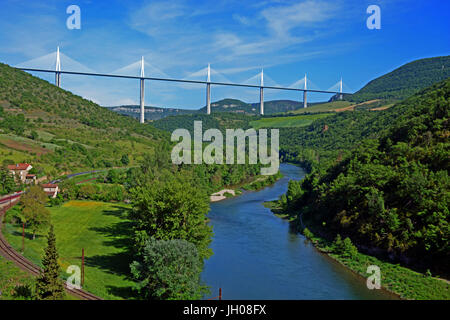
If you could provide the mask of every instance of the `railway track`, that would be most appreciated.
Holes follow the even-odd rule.
[[[0,209],[0,254],[6,259],[13,261],[18,267],[27,272],[35,276],[39,276],[41,269],[35,265],[30,261],[24,257],[13,248],[9,244],[4,237],[1,231],[3,224],[3,216],[8,209],[14,205],[14,203],[12,203]],[[94,295],[86,291],[77,289],[71,288],[65,282],[64,284],[66,292],[79,298],[86,300],[102,300],[101,298]]]

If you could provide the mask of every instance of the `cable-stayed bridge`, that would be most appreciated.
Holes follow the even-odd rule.
[[[303,107],[307,109],[307,92],[316,93],[338,94],[340,100],[346,94],[351,93],[343,91],[344,85],[342,79],[327,90],[319,90],[306,76],[287,87],[280,85],[261,70],[261,72],[241,83],[234,83],[229,80],[219,72],[211,68],[209,63],[207,67],[193,73],[184,78],[180,79],[170,77],[162,71],[145,61],[143,57],[138,61],[117,70],[110,74],[95,72],[76,61],[61,53],[58,46],[57,51],[38,58],[27,61],[16,66],[16,68],[25,71],[34,72],[55,73],[55,85],[61,88],[61,75],[64,74],[116,78],[137,79],[140,83],[140,122],[145,123],[144,108],[144,89],[145,81],[161,81],[185,84],[202,84],[206,85],[206,104],[207,114],[211,114],[211,86],[223,86],[242,87],[259,89],[260,93],[260,108],[259,113],[264,116],[264,89],[292,91],[303,92]],[[72,69],[61,70],[61,57]],[[145,76],[145,68],[151,72],[152,76]],[[211,75],[219,79],[219,81],[211,81]],[[38,65],[45,65],[45,68],[34,67]],[[139,73],[135,72],[137,68]]]

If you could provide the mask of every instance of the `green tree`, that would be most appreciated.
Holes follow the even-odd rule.
[[[127,166],[130,162],[129,158],[127,154],[123,154],[125,155],[122,155],[121,162],[123,165]]]
[[[36,232],[41,228],[49,223],[50,219],[50,213],[45,205],[48,200],[48,198],[46,194],[40,186],[36,185],[37,186],[31,186],[25,194],[21,198],[23,219],[27,226],[30,226],[33,232],[33,241],[35,238]]]
[[[42,262],[43,266],[43,270],[37,280],[36,285],[36,294],[38,300],[60,300],[64,298],[64,286],[62,280],[59,278],[60,268],[58,264],[58,253],[56,247],[56,239],[53,228],[53,225],[51,225],[47,238],[48,244],[45,250],[44,255]]]
[[[137,229],[145,231],[149,237],[153,237],[159,240],[182,239],[194,243],[199,251],[199,255],[201,259],[208,258],[212,253],[208,247],[211,240],[212,230],[210,226],[208,226],[206,216],[209,209],[209,200],[207,194],[197,187],[189,178],[179,174],[175,176],[172,174],[167,174],[159,180],[148,181],[141,185],[131,190],[134,205],[131,213],[130,218],[137,222]]]
[[[176,300],[199,299],[207,292],[205,287],[201,282],[200,275],[202,271],[202,264],[199,258],[195,245],[187,241],[178,239],[170,240],[157,240],[151,237],[146,243],[142,256],[142,262],[134,261],[130,266],[134,278],[139,281],[138,288],[143,298],[147,299],[168,300]]]
[[[16,184],[14,178],[11,173],[6,169],[4,168],[0,168],[0,194],[8,194],[16,188]]]

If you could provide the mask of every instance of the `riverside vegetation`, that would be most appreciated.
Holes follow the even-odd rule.
[[[5,180],[10,178],[5,165],[18,162],[30,162],[39,177],[49,180],[56,178],[62,179],[60,196],[49,201],[28,202],[27,198],[35,193],[29,191],[19,205],[7,212],[4,235],[17,251],[21,249],[21,224],[25,223],[27,236],[32,229],[33,237],[25,239],[25,256],[40,266],[45,244],[42,240],[50,225],[55,225],[56,246],[62,254],[59,261],[67,263],[79,255],[80,248],[89,249],[86,259],[93,265],[92,273],[97,279],[87,279],[86,288],[103,297],[110,298],[186,299],[198,298],[206,289],[199,279],[203,263],[212,253],[209,247],[212,234],[207,218],[210,194],[227,186],[258,179],[261,165],[173,165],[170,160],[171,143],[169,134],[152,126],[140,124],[131,118],[119,115],[26,73],[2,64],[0,68],[0,154],[2,176]],[[192,289],[181,295],[185,278],[173,277],[164,272],[184,262],[183,267],[189,277]],[[66,173],[86,171],[99,168],[103,173],[90,174],[89,181],[64,179]],[[108,237],[110,228],[114,228],[127,223],[127,228],[121,230],[121,237],[105,243],[100,239]],[[98,211],[69,210],[75,206],[73,201],[83,201],[89,206],[96,200]],[[104,230],[92,224],[96,221],[82,218],[87,212],[97,212],[98,221],[105,221]],[[119,221],[111,218],[109,201],[122,208]],[[157,258],[162,249],[171,253],[171,260]],[[90,244],[83,242],[77,230],[83,230],[83,236],[90,237]],[[186,260],[185,249],[196,259]],[[116,257],[122,257],[120,266],[115,269]],[[66,241],[67,237],[78,240],[71,245]],[[1,191],[8,194],[13,189],[8,186]],[[80,219],[69,219],[69,211]],[[68,218],[71,222],[70,230],[65,227]],[[16,189],[26,187],[19,184]],[[139,266],[148,267],[147,271]]]
[[[448,98],[449,80],[442,82],[386,110],[373,112],[366,109],[319,116],[310,124],[300,118],[268,120],[255,115],[214,113],[210,116],[198,115],[165,118],[148,125],[142,125],[127,117],[121,116],[25,73],[0,64],[0,153],[2,165],[18,162],[32,162],[37,173],[48,178],[63,177],[65,173],[99,169],[104,170],[86,181],[68,179],[61,183],[61,196],[45,204],[50,213],[50,219],[44,219],[36,231],[36,239],[27,238],[25,256],[39,264],[45,244],[42,240],[51,222],[55,226],[56,242],[63,260],[79,255],[79,247],[92,245],[90,279],[86,278],[86,286],[96,294],[107,298],[188,299],[200,297],[206,290],[199,277],[204,261],[213,253],[209,248],[212,232],[208,225],[209,195],[225,186],[236,185],[255,179],[252,188],[260,188],[259,165],[172,165],[169,158],[171,145],[168,132],[175,128],[190,128],[195,120],[203,120],[204,128],[250,128],[253,124],[272,125],[280,121],[300,126],[280,128],[281,160],[300,163],[311,173],[301,182],[290,181],[287,193],[275,205],[300,228],[304,222],[311,231],[303,231],[321,248],[354,270],[363,273],[365,263],[372,262],[382,267],[383,284],[407,298],[448,298],[448,284],[431,276],[446,276],[445,262],[448,257],[448,185]],[[5,237],[17,249],[21,248],[20,231],[24,211],[17,206],[6,215]],[[90,240],[73,247],[64,242],[64,237],[82,239],[63,226],[70,217],[88,217],[91,211],[104,224],[97,228],[90,219],[73,219],[71,227],[81,227]],[[389,257],[421,272],[413,274],[411,270],[390,264]],[[178,265],[190,279],[174,276],[172,272]],[[162,251],[170,252],[169,259],[162,259]],[[3,169],[0,178],[7,182],[8,176]],[[122,262],[117,269],[113,266],[119,257]],[[96,210],[81,210],[95,204]],[[182,282],[190,287],[182,293]],[[425,259],[420,262],[413,258],[419,255]],[[2,192],[12,191],[10,184]],[[377,255],[376,259],[361,252]],[[338,233],[344,240],[336,240]]]
[[[291,137],[280,143],[286,158],[298,162],[310,170],[310,174],[302,181],[290,181],[287,193],[277,203],[278,209],[289,216],[301,231],[305,225],[314,232],[305,232],[308,237],[313,238],[313,234],[320,238],[319,247],[324,247],[323,243],[331,243],[337,235],[347,238],[363,252],[378,256],[381,260],[355,252],[346,256],[325,244],[326,251],[332,252],[336,258],[360,273],[368,262],[377,262],[385,273],[385,286],[406,298],[449,299],[449,283],[430,277],[434,275],[448,277],[447,263],[449,259],[449,223],[450,181],[448,176],[449,164],[449,141],[450,80],[445,80],[426,89],[387,110],[380,112],[356,112],[343,114],[317,121],[309,127],[290,132]],[[423,276],[402,267],[390,265],[387,261],[399,263],[420,271]],[[296,153],[299,143],[316,150],[306,149]],[[323,130],[325,123],[329,129]]]

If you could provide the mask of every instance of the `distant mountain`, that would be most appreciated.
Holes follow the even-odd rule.
[[[303,102],[290,100],[274,100],[270,101],[264,102],[264,112],[266,115],[269,114],[280,113],[292,111],[301,108],[303,108]],[[256,107],[259,113],[259,103],[253,103],[252,102],[251,106]]]
[[[375,99],[398,100],[404,99],[416,93],[425,88],[450,77],[450,56],[443,56],[417,60],[406,64],[386,74],[371,81],[361,89],[352,95],[344,95],[345,100],[356,102],[366,101]],[[336,95],[330,100],[336,100]]]
[[[233,99],[227,98],[211,103],[211,112],[227,112],[242,113],[253,114],[258,113],[258,109],[254,108],[249,104],[237,99]],[[206,113],[206,106],[198,110],[201,113]]]
[[[145,106],[144,111],[146,120],[157,120],[162,119],[168,116],[198,113],[198,110],[194,110],[175,108],[166,108],[149,106]],[[136,105],[124,105],[120,106],[105,107],[112,111],[124,115],[130,116],[138,119],[140,114],[140,106]]]
[[[213,113],[222,112],[229,112],[253,115],[259,114],[259,103],[247,103],[240,100],[227,98],[211,103],[211,109]],[[145,106],[145,120],[159,120],[171,116],[191,114],[206,114],[206,106],[199,109],[166,108],[149,106]],[[281,113],[295,110],[302,107],[302,102],[287,100],[264,101],[264,110],[266,115],[270,114]],[[130,116],[135,118],[139,118],[140,111],[140,107],[136,105],[124,105],[120,106],[105,107],[120,114]]]
[[[211,104],[212,112],[231,112],[251,114],[259,114],[260,110],[260,102],[252,103],[246,103],[240,100],[234,99],[224,99],[219,101],[218,101]],[[303,106],[302,102],[295,101],[289,100],[274,100],[270,101],[264,101],[264,114],[268,115],[269,114],[280,113],[295,110]],[[199,110],[206,112],[206,107],[204,107]]]

